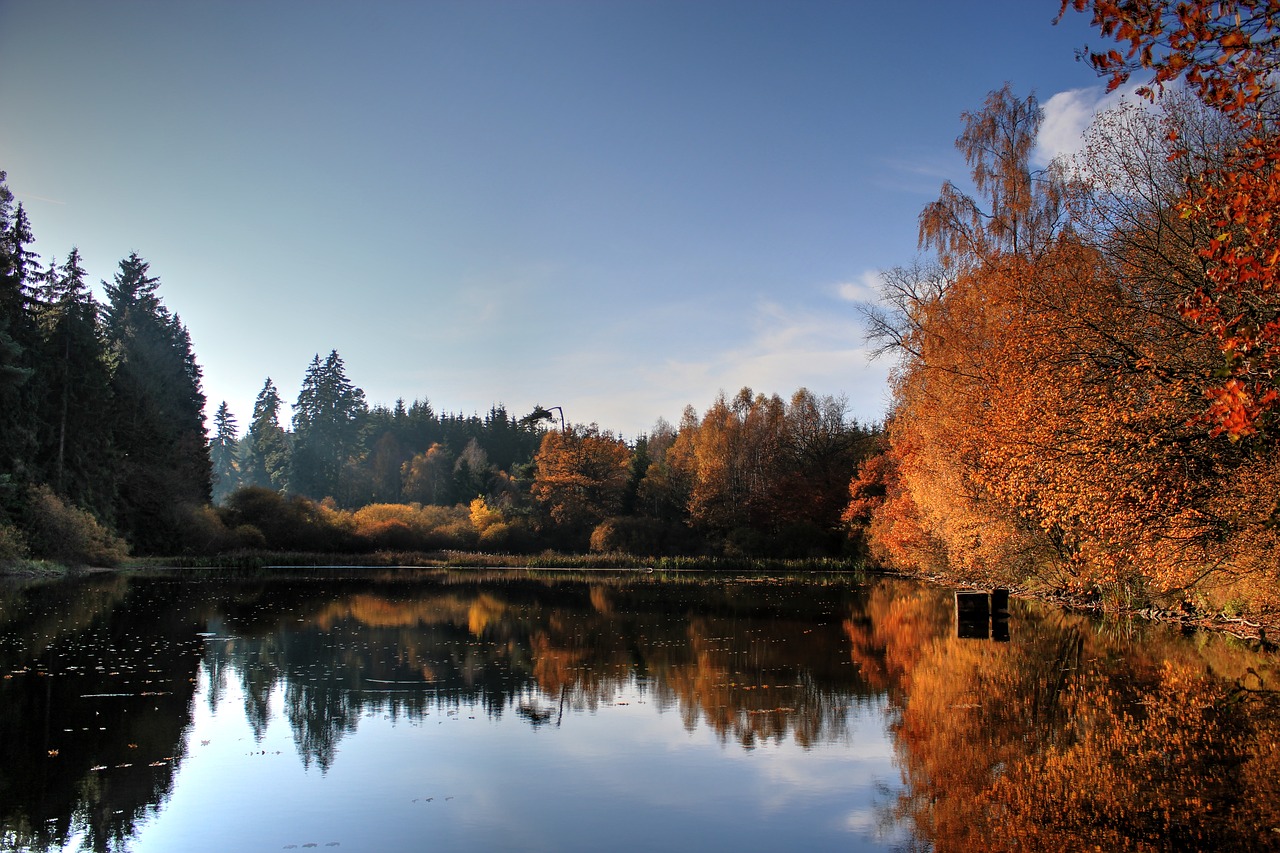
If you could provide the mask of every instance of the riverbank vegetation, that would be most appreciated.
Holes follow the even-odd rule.
[[[1280,14],[1266,3],[1129,4],[1066,0],[1062,7],[1092,12],[1094,23],[1121,48],[1090,57],[1116,87],[1144,69],[1154,75],[1145,96],[1097,117],[1079,155],[1036,169],[1032,153],[1043,113],[1034,96],[1017,96],[1009,86],[991,94],[982,109],[965,115],[957,144],[969,165],[974,197],[949,182],[920,215],[920,243],[933,259],[884,277],[884,305],[870,312],[873,334],[883,350],[900,358],[893,382],[895,405],[883,451],[864,465],[852,485],[846,520],[867,532],[877,557],[902,568],[964,579],[1050,588],[1132,609],[1157,601],[1173,608],[1259,612],[1280,608],[1280,466],[1276,438],[1280,422],[1280,296],[1277,291],[1276,170],[1280,152],[1276,79]]]

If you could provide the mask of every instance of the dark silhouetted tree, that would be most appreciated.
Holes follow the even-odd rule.
[[[38,393],[37,383],[33,380],[36,337],[32,307],[31,278],[37,274],[35,255],[28,248],[33,239],[22,205],[12,210],[13,196],[5,184],[6,173],[0,170],[0,510],[12,514],[18,511],[26,485],[34,478],[29,466],[35,446],[35,422],[32,405]]]
[[[305,376],[293,414],[294,440],[289,490],[316,499],[330,496],[341,499],[342,473],[349,460],[361,454],[361,424],[367,412],[364,393],[347,379],[342,359],[336,351],[332,351],[323,362],[315,356]]]
[[[111,407],[111,375],[103,342],[100,307],[90,292],[78,250],[73,247],[62,266],[51,264],[40,294],[38,316],[41,344],[40,354],[41,386],[37,417],[42,427],[37,457],[44,479],[57,494],[109,521],[113,515],[116,485],[109,414]]]
[[[224,400],[215,413],[214,424],[214,434],[210,444],[210,453],[213,475],[213,502],[220,505],[226,497],[239,486],[239,467],[237,458],[238,436],[238,423]]]
[[[103,284],[109,301],[105,313],[106,338],[115,369],[112,379],[113,415],[111,419],[118,458],[119,487],[116,516],[118,529],[134,547],[144,552],[170,553],[184,549],[184,523],[191,508],[210,502],[211,470],[203,413],[205,400],[201,387],[201,372],[193,354],[189,334],[178,316],[171,314],[156,294],[160,279],[149,275],[149,264],[135,253],[119,263],[119,271],[112,282]]]
[[[282,490],[286,487],[289,464],[289,446],[288,437],[278,421],[283,401],[271,379],[267,378],[255,401],[251,423],[245,436],[240,444],[242,456],[240,466],[242,485]]]

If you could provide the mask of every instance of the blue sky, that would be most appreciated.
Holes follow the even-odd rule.
[[[120,258],[137,250],[162,280],[160,294],[190,329],[211,409],[225,399],[244,425],[267,375],[292,402],[311,356],[337,349],[372,403],[428,398],[442,412],[482,413],[499,401],[520,416],[537,404],[562,406],[568,419],[635,436],[661,416],[676,423],[686,403],[702,411],[720,390],[845,395],[856,418],[874,422],[885,413],[887,362],[867,362],[857,306],[878,271],[915,258],[916,216],[945,179],[964,179],[964,164],[953,144],[963,113],[1005,82],[1052,105],[1048,151],[1067,145],[1101,95],[1101,83],[1073,51],[1100,41],[1074,12],[1055,28],[1058,0],[835,2],[719,0],[551,2],[172,2],[0,0],[0,167],[30,215],[42,257],[79,247],[94,282],[111,277]]]

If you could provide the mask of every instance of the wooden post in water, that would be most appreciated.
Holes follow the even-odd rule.
[[[1005,588],[995,588],[990,591],[955,591],[955,615],[956,637],[962,639],[987,639],[1003,642],[1009,641],[1008,609],[1009,591]]]
[[[956,637],[963,639],[990,639],[990,597],[987,592],[955,591]]]
[[[991,607],[992,615],[995,617],[1008,615],[1009,591],[1007,588],[994,588],[991,592]]]

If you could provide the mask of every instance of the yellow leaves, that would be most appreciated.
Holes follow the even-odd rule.
[[[477,497],[470,502],[469,509],[469,517],[477,532],[482,533],[493,525],[503,522],[504,518],[501,509],[490,506],[484,497]]]

